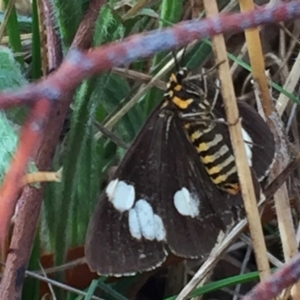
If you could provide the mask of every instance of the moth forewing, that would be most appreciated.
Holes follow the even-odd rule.
[[[102,194],[89,225],[85,246],[87,261],[92,269],[103,275],[128,275],[153,269],[161,265],[165,260],[169,252],[184,258],[197,258],[208,254],[219,240],[244,214],[243,205],[233,151],[226,122],[215,122],[226,117],[221,96],[207,93],[194,83],[189,84],[185,77],[187,73],[183,70],[171,75],[165,97],[148,119],[122,161],[114,176]],[[260,187],[258,180],[266,175],[274,157],[274,138],[268,127],[258,113],[245,103],[239,104],[244,140],[257,196],[259,199]]]
[[[144,208],[146,216],[151,217],[151,211],[148,206],[136,205],[138,201],[148,197],[150,208],[155,198],[155,190],[158,190],[158,181],[154,179],[159,176],[157,167],[155,167],[160,151],[160,143],[157,143],[157,138],[164,134],[163,129],[164,119],[158,116],[160,108],[157,108],[141,130],[141,131],[128,151],[112,179],[106,188],[102,193],[91,220],[88,228],[85,246],[85,253],[89,266],[95,271],[102,275],[130,275],[134,274],[138,271],[147,271],[159,266],[163,263],[167,255],[164,243],[160,240],[155,238],[149,237],[149,230],[155,231],[158,222],[149,225],[145,224],[140,228],[139,223],[135,223],[133,214]],[[154,212],[152,207],[152,217],[157,219]],[[144,238],[142,230],[146,231],[143,233],[150,239]],[[138,232],[140,233],[140,238],[137,238]],[[161,233],[162,227],[159,228]]]

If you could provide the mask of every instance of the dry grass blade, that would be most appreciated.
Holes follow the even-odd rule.
[[[57,300],[57,298],[55,294],[54,290],[51,284],[49,283],[47,283],[49,289],[51,293],[51,296],[53,300]],[[47,274],[46,274],[44,269],[40,263],[41,270],[44,277],[47,278]]]
[[[258,28],[252,28],[254,29],[245,30],[245,35],[248,51],[249,56],[252,68],[253,77],[258,84],[261,92],[262,101],[264,110],[267,116],[271,114],[273,110],[272,103],[271,95],[270,95],[268,83],[267,78],[265,75],[265,66],[259,30]],[[239,3],[240,3],[241,11],[248,12],[246,11],[251,11],[255,9],[254,2],[251,0],[240,0]]]
[[[247,220],[244,219],[237,224],[226,237],[211,253],[199,270],[195,274],[193,277],[180,293],[175,300],[180,300],[187,299],[189,294],[196,288],[199,283],[215,266],[224,252],[225,252],[241,233],[247,224]]]
[[[58,287],[84,297],[88,294],[80,290],[59,282],[35,273],[30,271],[26,271],[26,276],[27,276],[38,279],[38,280],[43,281],[53,286]],[[98,300],[104,300],[101,298],[96,296],[92,296],[91,299]]]
[[[249,56],[252,68],[253,76],[258,86],[263,107],[266,117],[273,115],[275,119],[273,122],[269,122],[271,129],[276,137],[277,158],[272,171],[273,179],[287,166],[289,156],[286,142],[282,132],[281,126],[276,125],[282,123],[278,115],[274,116],[273,110],[274,111],[270,93],[269,90],[267,77],[265,73],[265,67],[263,53],[260,40],[259,31],[258,27],[244,31],[247,43]],[[287,261],[298,252],[290,205],[286,183],[275,193],[274,197],[275,205],[282,244],[285,260]],[[299,55],[292,72],[290,73],[285,85],[288,90],[294,90],[296,84],[300,75],[299,70]],[[240,0],[241,10],[245,12],[254,9],[254,2],[251,0]],[[282,95],[277,105],[278,108],[281,115],[285,108],[287,103],[286,97]],[[293,299],[300,299],[300,285],[295,285],[295,287],[292,291]]]
[[[285,261],[288,261],[298,253],[296,234],[294,229],[289,197],[286,183],[284,183],[276,193],[274,197],[275,206],[279,229],[281,242],[283,250]],[[282,125],[281,127],[282,122],[278,114],[274,113],[272,117],[271,129],[275,135],[276,142],[276,146],[277,158],[272,169],[271,176],[274,178],[284,170],[288,164],[289,154],[287,143],[283,133]],[[294,300],[296,299],[300,299],[300,285],[296,284],[291,292]]]
[[[6,28],[8,20],[13,9],[15,5],[16,1],[17,0],[10,0],[8,5],[6,9],[4,19],[0,26],[0,44],[3,37],[4,33],[4,32]]]
[[[284,85],[284,89],[288,91],[293,92],[299,80],[300,76],[300,53],[298,53],[298,55],[286,81]],[[276,104],[276,108],[280,116],[282,115],[286,108],[289,101],[288,97],[281,93]]]
[[[25,175],[22,180],[22,184],[24,185],[37,183],[46,182],[60,182],[61,180],[61,172],[60,170],[56,172],[40,172],[30,173]]]
[[[262,230],[256,199],[253,187],[252,178],[246,155],[240,124],[240,122],[237,124],[229,127],[230,134],[236,158],[236,161],[241,187],[243,197],[250,230],[253,241],[253,245],[257,263],[261,278],[265,278],[270,274],[270,270],[267,255],[267,251]],[[214,37],[213,41],[215,54],[217,58],[217,61],[225,61],[225,63],[219,66],[219,73],[221,82],[222,90],[227,117],[227,119],[230,124],[234,124],[239,117],[233,86],[231,79],[225,44],[223,36],[219,35]],[[204,1],[208,15],[218,14],[216,1]]]

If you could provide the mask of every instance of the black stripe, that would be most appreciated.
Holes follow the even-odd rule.
[[[232,183],[237,183],[239,182],[238,175],[236,172],[234,173],[233,173],[227,177],[227,181],[225,182]]]
[[[222,175],[226,175],[228,171],[230,171],[234,166],[235,168],[235,163],[233,160],[233,162],[226,166],[227,167],[222,168],[220,172],[218,173],[213,174],[209,175],[211,176],[211,178],[215,179],[220,176]],[[233,174],[237,174],[236,171],[235,173],[231,173]],[[228,178],[232,175],[230,175],[227,178]],[[225,180],[228,181],[227,179]]]

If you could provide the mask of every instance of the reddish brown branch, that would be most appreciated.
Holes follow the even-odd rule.
[[[112,43],[92,50],[88,52],[82,52],[75,49],[71,50],[66,59],[57,71],[53,73],[46,79],[21,89],[17,93],[9,92],[0,94],[0,108],[6,108],[22,104],[26,104],[35,102],[40,98],[47,98],[53,100],[58,100],[66,93],[76,88],[84,79],[109,69],[115,66],[126,65],[139,58],[143,58],[148,57],[160,51],[168,50],[178,48],[186,45],[194,40],[201,39],[221,33],[228,32],[238,32],[248,28],[260,25],[288,20],[300,16],[300,1],[292,1],[287,3],[281,3],[270,8],[262,8],[246,13],[223,14],[202,20],[196,20],[183,22],[171,28],[153,31],[146,34],[138,34],[130,37],[121,42]]]
[[[20,143],[24,146],[18,149],[12,162],[10,169],[5,178],[0,193],[0,241],[4,241],[6,237],[11,219],[14,213],[17,200],[21,192],[21,179],[24,175],[30,158],[36,153],[37,148],[40,144],[42,129],[46,122],[50,112],[50,102],[46,99],[42,99],[34,106],[29,119],[22,129],[20,139]]]
[[[63,59],[61,40],[59,34],[57,30],[55,30],[56,24],[54,17],[53,8],[53,4],[51,0],[42,0],[40,4],[41,10],[41,14],[43,19],[42,22],[45,28],[46,43],[47,55],[47,60],[48,70],[53,70],[57,68]]]
[[[292,260],[274,274],[273,274],[267,279],[258,284],[255,288],[244,297],[243,296],[242,300],[269,300],[273,299],[279,295],[283,290],[289,287],[295,283],[300,279],[300,254],[291,259]]]
[[[15,222],[11,244],[6,263],[6,267],[3,276],[0,287],[0,299],[20,299],[23,286],[24,273],[27,267],[30,256],[41,208],[43,193],[43,189],[37,189],[26,187],[23,192],[19,209],[18,215]],[[68,90],[59,101],[47,115],[50,118],[44,129],[45,134],[41,137],[40,147],[36,148],[34,156],[37,167],[41,170],[47,170],[51,165],[54,150],[58,141],[60,133],[72,99],[73,89]],[[101,7],[105,1],[91,0],[89,9],[87,13],[88,19],[85,17],[79,28],[76,38],[78,48],[82,48],[82,44],[88,44],[84,30],[79,29],[83,27],[92,34],[94,23],[98,16]],[[53,67],[60,64],[59,58],[61,49],[57,45],[57,39],[53,38],[54,32],[48,36],[48,47],[54,49],[49,57]],[[33,140],[28,140],[31,134],[27,128],[24,128],[24,135],[26,139],[21,139],[18,150],[24,157],[28,160],[29,155],[27,150],[27,154],[23,151],[31,146],[36,147],[39,146]],[[10,172],[16,172],[19,176],[23,175],[22,168],[13,165]],[[12,188],[13,183],[20,182],[16,177],[6,178]],[[6,223],[6,228],[11,216],[5,215],[3,222]],[[9,214],[14,211],[14,204],[10,204]],[[16,199],[18,189],[14,188]],[[36,102],[40,105],[45,107],[42,102]],[[0,222],[0,233],[3,228]],[[16,156],[15,162],[20,163]],[[48,14],[52,15],[52,13],[48,11]],[[39,120],[40,116],[34,120]],[[54,30],[54,25],[51,29]],[[57,58],[54,61],[53,57]],[[2,209],[0,207],[0,214]],[[2,222],[1,214],[0,218]]]

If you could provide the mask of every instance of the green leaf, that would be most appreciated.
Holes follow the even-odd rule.
[[[0,90],[11,89],[24,85],[27,82],[22,74],[20,65],[15,59],[13,53],[9,48],[2,46],[0,46]]]
[[[25,280],[22,296],[22,299],[40,300],[39,292],[40,294],[40,281],[34,278],[27,277]],[[28,267],[29,270],[39,270],[40,268],[40,263],[39,265],[40,259],[40,246],[39,235],[36,235],[34,242],[33,248],[30,259]]]
[[[20,64],[16,61],[12,52],[9,48],[0,46],[0,91],[8,89],[14,89],[23,85],[27,83],[27,82],[22,73],[21,70]],[[8,119],[19,125],[23,124],[27,115],[28,108],[24,107],[16,107],[18,108],[10,109],[5,112]]]
[[[78,227],[72,220],[76,221],[76,203],[78,206],[78,198],[76,195],[80,187],[81,175],[81,171],[85,164],[83,155],[89,138],[91,138],[92,130],[92,122],[95,112],[95,105],[90,99],[96,80],[92,79],[82,84],[76,96],[75,107],[73,112],[70,132],[68,136],[66,148],[66,158],[63,164],[62,193],[60,199],[60,203],[57,203],[57,208],[59,213],[57,222],[56,233],[56,260],[59,265],[64,262],[67,249],[73,244],[74,232],[73,226]],[[81,205],[87,205],[90,199],[85,198],[81,199]],[[63,247],[61,241],[64,240]]]
[[[2,182],[5,174],[7,170],[10,165],[12,159],[17,145],[18,139],[18,137],[12,126],[12,125],[5,115],[4,113],[0,112],[0,139],[1,143],[0,150],[0,182]]]
[[[58,22],[59,30],[60,31],[63,44],[66,49],[70,46],[76,33],[84,12],[82,10],[82,1],[78,0],[54,0],[53,3],[54,12]]]
[[[86,297],[85,296],[84,300],[90,300],[94,294],[95,291],[98,285],[98,280],[93,280],[88,289],[88,291]]]
[[[14,6],[9,17],[7,25],[7,30],[9,38],[9,41],[10,45],[14,52],[18,53],[22,53],[22,46],[21,42],[20,31],[17,16],[15,7]],[[19,56],[18,55],[17,60],[24,68],[24,60],[23,56]],[[8,7],[8,5],[12,5],[9,0],[4,0],[5,6],[6,7]]]
[[[252,272],[245,274],[239,275],[213,282],[207,284],[202,287],[198,288],[194,291],[193,291],[189,297],[190,298],[198,296],[212,292],[227,287],[235,285],[253,281],[259,279],[259,272]],[[174,296],[166,298],[163,300],[174,300],[178,297],[177,296]]]
[[[32,79],[37,79],[41,77],[42,75],[41,47],[42,47],[40,38],[39,17],[38,11],[37,0],[33,0],[32,3],[33,13],[32,34],[33,32],[32,43]]]
[[[17,15],[17,19],[20,29],[21,32],[24,33],[30,33],[32,29],[32,18],[29,16],[23,16]],[[0,12],[0,23],[3,23],[4,17],[4,13],[2,12]]]
[[[118,14],[117,14],[111,9],[109,5],[103,5],[96,23],[95,31],[94,36],[94,46],[96,46],[115,40],[122,38],[124,35],[124,27],[122,23],[122,21]]]
[[[110,299],[123,300],[127,300],[129,299],[125,297],[119,293],[109,285],[104,282],[101,280],[98,281],[98,286],[104,291],[106,292],[107,296],[106,298]]]

